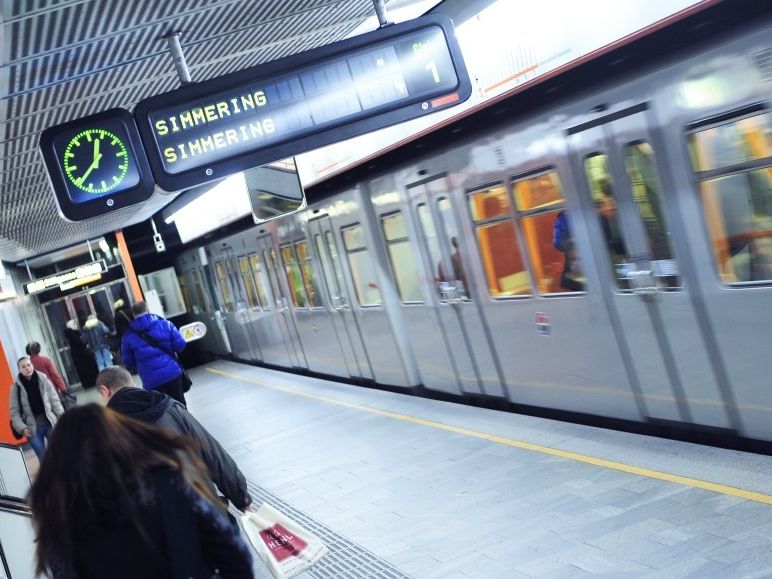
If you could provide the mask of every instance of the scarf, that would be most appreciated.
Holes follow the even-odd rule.
[[[20,372],[18,375],[20,382],[25,388],[28,392],[31,386],[33,386],[39,390],[39,379],[37,371],[34,371],[32,375],[29,379],[25,378]]]

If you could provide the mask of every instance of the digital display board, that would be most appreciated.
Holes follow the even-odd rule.
[[[188,85],[174,91],[143,100],[136,107],[135,116],[156,182],[164,189],[171,191],[187,188],[240,171],[440,110],[465,101],[471,95],[471,86],[456,39],[452,22],[446,16],[432,15],[408,22],[392,25],[333,44],[200,83]]]
[[[41,134],[39,145],[60,212],[65,219],[79,221],[149,199],[154,189],[152,176],[134,119],[128,111],[121,109],[113,109],[49,128]]]

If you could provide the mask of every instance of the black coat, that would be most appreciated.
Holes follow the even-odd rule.
[[[131,321],[133,318],[131,312],[126,306],[123,306],[114,310],[114,320],[117,337],[118,349],[120,349],[120,341],[123,336],[129,329]]]
[[[98,372],[98,368],[94,358],[83,341],[79,331],[66,328],[64,333],[69,345],[72,358],[82,385],[86,389],[94,386]]]
[[[152,472],[146,480],[151,496],[140,499],[140,521],[147,537],[145,541],[133,525],[118,516],[77,540],[74,565],[58,564],[56,557],[52,557],[51,569],[54,579],[105,579],[181,579],[185,578],[208,579],[214,577],[245,579],[253,577],[251,554],[239,531],[238,525],[195,492],[172,470],[159,469]]]
[[[219,491],[237,507],[242,510],[251,503],[245,478],[233,459],[214,437],[186,410],[184,406],[170,397],[160,392],[132,387],[128,387],[120,390],[111,397],[108,403],[108,408],[135,419],[160,427],[167,428],[177,433],[194,439],[198,444],[201,457],[206,466],[212,479]]]

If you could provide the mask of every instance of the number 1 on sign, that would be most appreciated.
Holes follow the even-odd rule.
[[[431,72],[434,80],[435,84],[440,84],[440,77],[436,65],[434,61],[430,61],[425,65],[425,69]]]

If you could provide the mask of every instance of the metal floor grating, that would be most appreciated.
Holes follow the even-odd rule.
[[[298,510],[272,493],[257,485],[248,482],[248,488],[255,504],[267,502],[316,535],[325,543],[330,552],[304,573],[322,579],[410,579],[410,577],[363,547],[345,538],[303,512]]]

